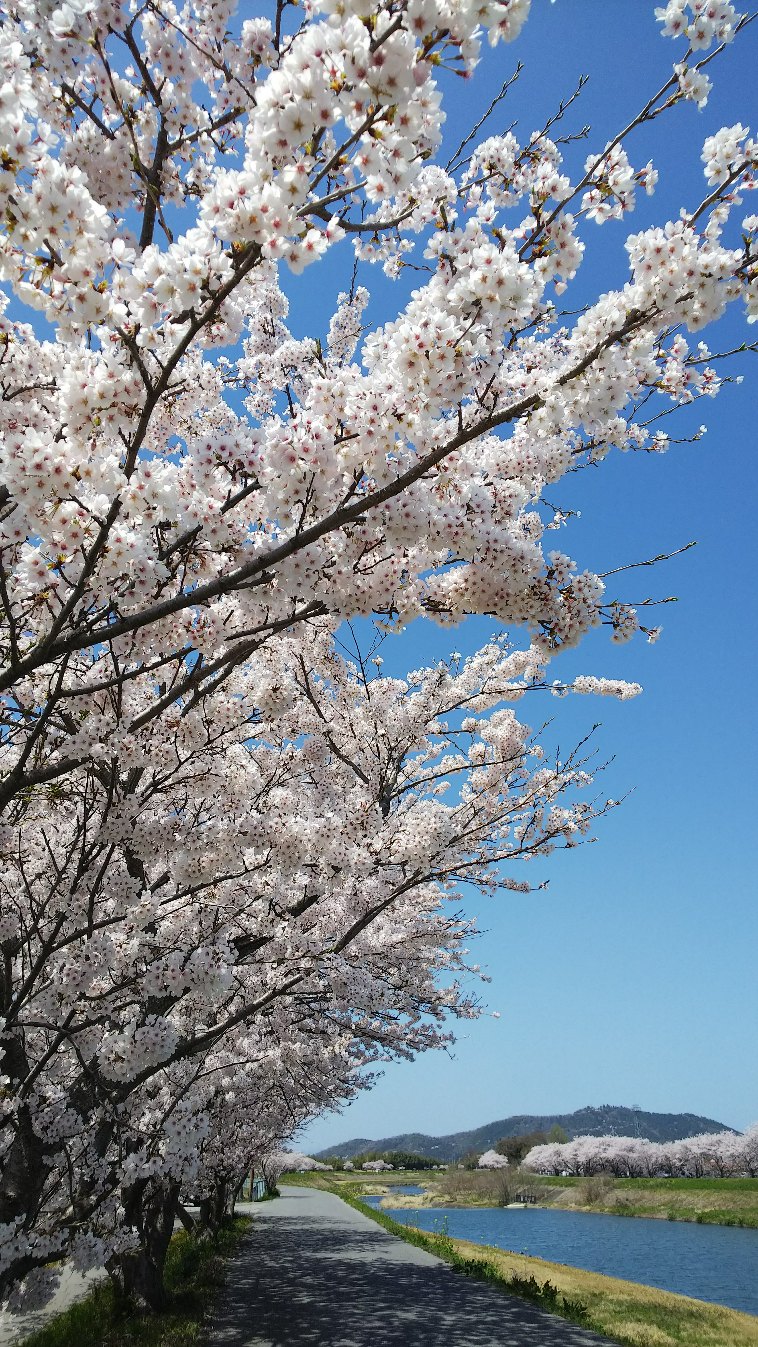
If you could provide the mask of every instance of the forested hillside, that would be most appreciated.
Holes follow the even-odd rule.
[[[658,1113],[625,1106],[602,1105],[597,1107],[589,1106],[571,1113],[555,1115],[515,1115],[486,1124],[478,1128],[441,1136],[411,1133],[378,1139],[354,1138],[319,1152],[317,1158],[340,1156],[346,1159],[365,1152],[410,1151],[431,1157],[438,1161],[452,1162],[470,1151],[484,1151],[494,1146],[501,1138],[539,1131],[548,1132],[555,1126],[562,1128],[570,1139],[580,1135],[618,1135],[643,1137],[653,1141],[672,1141],[700,1134],[725,1130],[725,1125],[715,1120],[687,1113]]]

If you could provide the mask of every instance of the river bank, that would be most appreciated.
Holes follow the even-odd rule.
[[[534,1205],[623,1216],[671,1220],[758,1229],[758,1179],[620,1179],[605,1175],[582,1178],[553,1178],[506,1171],[483,1172],[451,1169],[442,1172],[418,1171],[371,1177],[339,1172],[322,1177],[338,1191],[343,1184],[357,1185],[363,1193],[390,1198],[385,1205],[397,1208],[508,1206],[524,1193]],[[423,1191],[413,1194],[397,1194],[396,1187],[415,1186]],[[307,1180],[313,1177],[318,1185],[321,1176],[299,1176]]]
[[[574,1210],[594,1211],[623,1216],[652,1218],[757,1229],[758,1225],[758,1179],[612,1179],[607,1176],[596,1176],[589,1179],[542,1179],[541,1192],[546,1200],[543,1204]]]
[[[483,1260],[493,1266],[502,1278],[512,1286],[520,1280],[528,1283],[532,1278],[540,1287],[553,1286],[564,1303],[584,1305],[586,1312],[581,1321],[588,1328],[617,1340],[626,1347],[756,1347],[758,1343],[758,1318],[730,1309],[634,1283],[543,1260],[461,1240],[451,1240],[460,1258],[470,1262]]]
[[[433,1234],[442,1232],[463,1241],[525,1255],[716,1304],[758,1317],[758,1230],[639,1218],[631,1220],[611,1214],[534,1206],[518,1210],[501,1206],[409,1209],[378,1208],[398,1222]],[[382,1199],[369,1197],[362,1200],[376,1208]]]

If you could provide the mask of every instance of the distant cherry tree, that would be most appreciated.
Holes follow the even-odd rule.
[[[743,1176],[754,1176],[758,1171],[756,1159],[756,1142],[758,1126],[754,1125],[743,1134],[728,1131],[709,1133],[670,1142],[655,1142],[641,1137],[601,1136],[580,1136],[566,1143],[547,1143],[533,1147],[523,1160],[524,1166],[538,1173],[591,1176],[598,1174],[609,1174],[615,1177],[682,1177],[689,1178]]]
[[[479,1168],[484,1169],[503,1169],[509,1167],[509,1161],[507,1157],[494,1149],[490,1149],[480,1155],[477,1163]]]

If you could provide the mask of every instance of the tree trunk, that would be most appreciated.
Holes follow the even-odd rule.
[[[177,1215],[187,1233],[194,1233],[197,1229],[197,1221],[186,1209],[181,1202],[177,1202]]]
[[[178,1208],[178,1186],[174,1184],[162,1186],[142,1181],[129,1187],[124,1194],[124,1224],[133,1228],[139,1235],[139,1247],[123,1255],[108,1269],[115,1284],[119,1297],[129,1303],[158,1312],[166,1308],[168,1299],[164,1283],[165,1260]]]
[[[227,1180],[216,1180],[209,1196],[200,1202],[200,1221],[204,1232],[215,1238],[233,1213],[234,1195]]]
[[[13,1119],[13,1139],[5,1155],[0,1184],[0,1224],[11,1224],[19,1218],[37,1217],[50,1169],[51,1148],[45,1145],[34,1129],[32,1114],[27,1104],[20,1104]],[[23,1081],[30,1071],[21,1034],[18,1030],[13,1036],[9,1036],[0,1052],[0,1074],[5,1074],[18,1081]],[[0,1302],[8,1295],[14,1283],[39,1263],[37,1258],[22,1255],[15,1258],[0,1273]]]

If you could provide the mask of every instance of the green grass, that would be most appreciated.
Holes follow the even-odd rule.
[[[675,1221],[743,1228],[758,1229],[758,1216],[740,1210],[721,1207],[700,1209],[696,1207],[684,1209],[680,1207],[666,1210],[648,1205],[615,1204],[613,1205],[593,1205],[590,1210],[604,1214],[611,1214],[631,1217],[658,1218],[663,1217],[670,1221]]]
[[[280,1176],[278,1183],[306,1186],[325,1186],[329,1188],[342,1185],[353,1186],[362,1185],[375,1186],[383,1189],[387,1185],[431,1185],[443,1178],[443,1174],[439,1172],[399,1170],[397,1171],[375,1173],[356,1171],[313,1171],[302,1173],[291,1171]]]
[[[435,1254],[454,1267],[462,1274],[498,1284],[501,1289],[529,1300],[578,1323],[587,1324],[587,1310],[579,1301],[561,1295],[549,1281],[540,1283],[531,1275],[505,1275],[487,1258],[462,1256],[458,1247],[461,1242],[450,1237],[444,1229],[434,1233],[429,1233],[396,1221],[385,1213],[364,1203],[358,1191],[352,1191],[348,1185],[341,1185],[338,1195],[344,1202],[367,1215],[386,1230],[412,1244]]]
[[[758,1196],[758,1178],[613,1178],[614,1186],[627,1189],[683,1191],[701,1191],[748,1192]],[[578,1186],[587,1183],[588,1178],[580,1176],[536,1176],[538,1182],[547,1186],[564,1187]]]
[[[197,1240],[182,1231],[172,1238],[167,1258],[165,1280],[170,1299],[168,1311],[158,1315],[137,1313],[119,1314],[110,1282],[98,1283],[90,1295],[69,1308],[42,1329],[23,1340],[23,1347],[199,1347],[203,1340],[205,1323],[218,1291],[223,1284],[225,1263],[236,1251],[250,1224],[249,1218],[236,1218],[214,1242]]]
[[[743,1178],[725,1179],[641,1179],[620,1179],[600,1175],[593,1178],[571,1177],[542,1177],[537,1181],[551,1206],[639,1217],[651,1217],[708,1224],[758,1228],[758,1179]]]
[[[453,1238],[443,1230],[433,1235],[399,1223],[382,1211],[366,1206],[349,1186],[341,1184],[333,1188],[341,1198],[392,1233],[443,1258],[461,1273],[488,1281],[506,1293],[528,1299],[543,1308],[604,1335],[626,1347],[758,1347],[758,1318],[735,1310],[618,1279]]]

